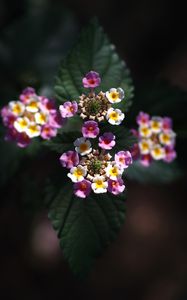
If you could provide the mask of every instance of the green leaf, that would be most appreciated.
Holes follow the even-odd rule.
[[[74,141],[81,136],[80,132],[74,131],[70,132],[63,132],[58,134],[53,140],[45,141],[42,143],[46,146],[50,148],[50,149],[59,153],[62,153],[69,150],[73,149],[74,146],[73,145]]]
[[[96,257],[102,253],[103,251],[111,242],[116,236],[125,218],[125,194],[119,196],[115,196],[106,194],[102,194],[102,197],[92,193],[88,198],[84,199],[76,197],[72,194],[72,182],[70,182],[68,178],[64,178],[62,183],[58,190],[54,188],[46,189],[49,191],[53,201],[49,209],[49,217],[59,237],[64,256],[68,261],[71,269],[78,277],[82,277],[86,276],[93,264]],[[47,195],[48,199],[49,202],[49,195]]]
[[[126,171],[126,175],[129,179],[138,181],[142,183],[151,183],[155,184],[168,183],[178,179],[181,175],[182,174],[178,167],[176,163],[170,163],[170,164],[163,162],[152,162],[150,166],[148,167],[144,167],[139,161],[135,161]]]
[[[77,43],[73,49],[62,63],[60,68],[55,87],[56,96],[60,103],[69,100],[78,100],[80,95],[86,91],[82,86],[82,79],[86,73],[92,70],[99,72],[102,80],[99,90],[107,91],[109,89],[113,87],[122,87],[125,91],[126,95],[126,99],[120,103],[119,107],[123,108],[123,112],[130,106],[133,95],[133,89],[132,80],[130,76],[129,71],[126,66],[125,62],[121,60],[115,51],[115,47],[110,43],[108,38],[101,27],[96,20],[93,20],[86,29],[83,30]]]

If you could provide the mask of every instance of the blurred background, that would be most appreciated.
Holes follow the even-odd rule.
[[[4,170],[1,180],[0,221],[0,299],[47,300],[53,298],[73,299],[78,296],[85,299],[170,300],[187,300],[187,202],[186,183],[187,175],[184,168],[184,175],[175,182],[162,186],[151,184],[144,185],[131,181],[127,181],[128,193],[126,221],[117,239],[98,260],[86,280],[80,281],[75,278],[63,258],[63,254],[59,247],[57,238],[47,218],[47,213],[38,207],[40,195],[35,194],[35,187],[29,184],[31,198],[24,203],[24,195],[23,190],[29,181],[36,177],[39,179],[49,171],[44,163],[39,162],[41,157],[28,157],[22,164],[18,171],[18,162],[21,155],[19,151],[7,151],[5,143],[1,140],[1,159],[0,168]],[[135,93],[143,86],[148,86],[158,80],[166,80],[174,86],[187,92],[187,23],[185,6],[182,1],[156,0],[93,1],[77,0],[21,0],[17,1],[0,0],[0,106],[17,97],[23,87],[31,85],[43,94],[52,95],[55,76],[60,62],[75,42],[80,29],[88,23],[91,17],[96,16],[130,69],[135,86]],[[180,120],[187,112],[179,102],[173,114]],[[185,139],[179,142],[179,147],[184,150],[186,146]],[[20,186],[21,178],[26,177],[25,186]],[[182,164],[187,153],[183,151],[184,156],[179,158]],[[163,111],[163,115],[167,115],[168,111]],[[141,108],[146,112],[146,106]],[[184,127],[184,137],[186,132]]]

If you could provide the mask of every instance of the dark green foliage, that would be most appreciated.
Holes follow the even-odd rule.
[[[73,49],[62,63],[60,69],[55,88],[56,96],[60,103],[69,100],[78,100],[80,95],[86,92],[82,85],[82,79],[86,73],[92,70],[99,72],[102,80],[99,90],[107,91],[109,89],[113,87],[122,87],[125,91],[126,95],[125,100],[118,105],[124,111],[130,106],[133,95],[133,87],[130,75],[125,63],[119,57],[115,51],[115,47],[111,45],[106,35],[103,31],[102,27],[99,26],[97,21],[93,20],[87,28],[83,30],[77,43]]]
[[[96,257],[102,253],[106,246],[108,246],[116,236],[125,218],[125,194],[116,197],[110,194],[102,194],[102,197],[94,194],[85,199],[78,198],[72,194],[72,182],[67,178],[62,178],[61,185],[58,190],[49,185],[47,189],[52,197],[53,201],[51,201],[48,193],[48,202],[52,202],[49,208],[49,216],[54,228],[57,232],[65,258],[67,259],[72,270],[78,277],[84,277],[89,271]]]
[[[62,154],[64,152],[69,150],[73,150],[74,148],[73,141],[74,143],[75,139],[80,137],[81,136],[80,132],[73,132],[74,131],[67,133],[68,132],[61,133],[63,134],[58,134],[54,139],[49,141],[45,141],[44,144],[52,150]]]

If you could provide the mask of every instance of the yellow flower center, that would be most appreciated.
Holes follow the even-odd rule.
[[[154,150],[154,154],[157,156],[159,156],[161,153],[161,149],[159,148],[155,148]]]
[[[111,95],[112,100],[115,101],[118,99],[119,95],[117,92],[112,92]]]
[[[169,135],[165,134],[163,134],[162,137],[163,142],[168,143],[166,142],[170,141],[170,139]]]
[[[142,127],[141,131],[143,135],[148,135],[149,133],[149,128],[145,128],[147,127],[143,128]]]
[[[38,120],[41,124],[46,123],[46,119],[48,119],[45,117],[47,116],[41,113],[39,116]]]
[[[76,169],[74,173],[74,174],[77,178],[81,178],[79,177],[83,176],[83,171],[80,169]]]
[[[152,128],[156,130],[160,128],[160,123],[157,121],[153,121],[152,124]]]
[[[99,179],[94,183],[96,184],[96,188],[103,188],[104,186],[104,182],[100,179]]]
[[[15,104],[13,108],[13,113],[18,114],[20,114],[22,111],[21,106],[19,104]]]
[[[26,120],[24,119],[23,119],[19,121],[19,125],[23,128],[27,126],[28,124]]]
[[[118,116],[119,116],[117,112],[112,112],[110,115],[110,117],[111,119],[116,121],[117,119],[118,121]]]
[[[144,150],[148,150],[149,148],[149,144],[145,142],[143,143],[142,144],[142,149]]]
[[[38,132],[38,130],[37,125],[30,125],[29,128],[30,132],[33,133]]]
[[[35,101],[31,101],[28,106],[29,108],[36,109],[38,108],[38,103]]]
[[[110,171],[110,175],[114,176],[118,176],[118,168],[117,167],[113,167]]]

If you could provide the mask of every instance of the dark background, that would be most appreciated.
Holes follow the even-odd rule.
[[[72,299],[79,297],[83,299],[174,300],[186,300],[185,294],[187,289],[187,233],[186,174],[177,181],[164,186],[144,185],[134,182],[127,182],[128,191],[127,212],[127,219],[117,239],[96,263],[86,280],[81,282],[73,276],[58,247],[58,242],[44,211],[33,216],[29,212],[29,206],[26,212],[20,203],[19,194],[19,177],[10,178],[3,187],[1,194],[0,231],[0,299],[62,299]],[[25,0],[16,1],[6,0],[0,0],[0,96],[1,106],[19,94],[20,90],[28,85],[32,85],[44,93],[52,95],[52,87],[58,66],[60,61],[74,43],[81,28],[87,24],[91,17],[98,16],[100,22],[116,46],[119,53],[126,62],[131,71],[136,89],[140,87],[151,80],[166,79],[172,84],[187,91],[187,22],[185,6],[182,1],[150,0],[112,1],[100,0],[89,1]],[[31,174],[35,175],[35,171],[38,167],[37,160],[33,162]],[[25,164],[22,168],[23,175],[28,173]],[[142,107],[145,112],[147,107]]]

